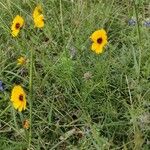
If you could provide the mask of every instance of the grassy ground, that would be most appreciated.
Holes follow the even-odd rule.
[[[136,2],[136,6],[129,0],[55,0],[43,0],[36,2],[32,0],[0,0],[0,69],[0,79],[5,85],[4,92],[0,91],[0,150],[25,150],[29,147],[28,134],[29,130],[24,130],[22,126],[22,121],[29,118],[32,113],[31,145],[29,149],[40,150],[50,150],[54,149],[59,150],[103,150],[108,149],[129,150],[133,149],[138,150],[148,150],[150,147],[150,89],[150,40],[150,27],[143,27],[143,21],[150,17],[150,4],[148,0]],[[20,113],[13,108],[10,102],[10,93],[14,84],[21,84],[24,88],[28,96],[28,101],[27,110]],[[89,37],[94,31],[103,27],[108,32],[109,43],[103,54],[97,55],[90,50],[91,43]],[[45,23],[43,30],[35,30],[32,19],[32,13],[37,3],[40,3],[44,9]],[[14,39],[10,33],[11,20],[18,14],[22,15],[26,21],[19,37]],[[33,97],[31,101],[29,94],[31,94],[29,89],[31,76],[31,63],[30,58],[31,50],[33,50]],[[17,66],[17,58],[23,55],[28,59],[28,63],[24,66]],[[133,17],[138,17],[139,23],[134,26],[129,26],[127,21]],[[34,102],[31,111],[29,105],[30,101]]]

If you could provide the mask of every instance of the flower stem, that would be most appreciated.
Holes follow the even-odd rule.
[[[59,1],[60,7],[60,19],[61,25],[62,33],[64,36],[64,30],[63,19],[62,6],[62,0]]]
[[[32,109],[33,95],[33,50],[31,50],[30,53],[30,69],[29,84],[29,94],[30,92],[29,97],[29,104],[30,118],[30,122],[29,135],[28,144],[29,148],[31,148],[32,136]]]
[[[142,49],[141,51],[142,47],[141,36],[140,25],[138,11],[138,7],[135,0],[133,1],[134,5],[134,8],[137,22],[137,27],[138,39],[139,53],[139,63],[138,76],[138,80],[140,76],[141,60],[141,53]]]
[[[16,130],[19,131],[19,129],[16,118],[16,113],[13,107],[12,109],[13,117]]]

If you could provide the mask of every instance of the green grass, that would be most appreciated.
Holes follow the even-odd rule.
[[[15,0],[0,0],[0,66],[0,79],[5,84],[5,88],[4,92],[0,91],[0,150],[23,150],[27,148],[37,150],[50,150],[54,149],[59,150],[99,150],[112,149],[125,150],[129,149],[140,150],[148,150],[150,146],[150,108],[150,80],[150,41],[150,28],[142,26],[143,21],[150,17],[150,4],[148,0],[136,1],[134,6],[134,2],[123,0],[63,0],[40,0],[36,2],[32,0],[25,0],[21,1]],[[14,84],[21,84],[26,91],[28,101],[27,110],[19,113],[13,108],[10,102],[10,96],[11,90]],[[103,54],[97,55],[90,50],[91,44],[89,37],[94,31],[103,27],[108,32],[109,42]],[[34,28],[32,17],[32,13],[37,3],[41,4],[44,10],[45,24],[43,30],[38,30]],[[19,13],[25,20],[25,25],[18,38],[12,38],[10,28],[12,20]],[[31,130],[25,131],[22,126],[23,119],[29,119],[32,117]],[[17,58],[22,55],[28,59],[28,63],[24,66],[17,66]],[[138,18],[138,24],[135,26],[129,26],[128,21],[131,17]],[[33,53],[33,60],[31,63],[31,50]],[[29,131],[32,136],[29,143]],[[86,72],[90,77],[84,77]],[[33,95],[31,95],[32,89],[33,85]],[[31,103],[32,100],[32,108],[30,109]],[[33,62],[33,68],[30,67]]]

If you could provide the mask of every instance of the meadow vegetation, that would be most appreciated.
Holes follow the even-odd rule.
[[[54,0],[40,0],[36,1],[32,0],[0,0],[0,81],[1,79],[0,88],[0,150],[23,150],[27,149],[40,150],[103,150],[111,149],[118,150],[148,150],[150,147],[150,39],[150,25],[146,24],[150,19],[150,4],[149,0]],[[91,42],[90,37],[94,31],[103,29],[107,32],[108,42],[104,48],[102,53],[98,54],[91,50]],[[26,94],[27,103],[26,110],[24,106],[19,111],[14,108],[11,99],[11,94],[12,90],[15,85],[21,85]],[[35,8],[39,3],[43,9],[44,23],[41,28],[36,28],[33,21],[32,14]],[[24,20],[24,24],[17,37],[13,37],[11,33],[12,22],[16,15],[20,15]]]

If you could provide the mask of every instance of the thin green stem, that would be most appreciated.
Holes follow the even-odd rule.
[[[135,1],[135,0],[134,1],[134,8],[137,22],[137,29],[139,41],[141,44],[141,36],[140,25],[138,11],[138,7]]]
[[[138,40],[139,54],[139,62],[138,67],[139,65],[138,70],[138,82],[140,77],[141,64],[142,46],[141,32],[140,27],[139,16],[138,7],[135,0],[133,0],[135,13],[137,22],[137,26]],[[133,124],[134,138],[134,149],[141,149],[140,145],[139,144],[139,139],[138,137],[138,142],[136,137],[137,135],[140,136],[140,131],[138,126],[137,119],[135,119],[134,114],[131,114],[133,116],[131,116],[133,120]],[[132,113],[135,111],[133,109],[133,112]]]
[[[30,53],[30,70],[29,85],[29,93],[30,91],[29,100],[30,104],[29,102],[30,117],[30,124],[29,135],[29,139],[28,143],[29,149],[31,147],[32,135],[32,109],[33,95],[33,50],[31,50]]]
[[[62,6],[62,0],[59,1],[60,5],[60,21],[61,23],[62,33],[64,36],[64,30],[63,19]]]
[[[135,1],[136,0],[133,1],[134,5],[134,8],[137,22],[137,27],[138,39],[139,53],[139,67],[138,78],[138,80],[140,75],[141,61],[141,53],[142,49],[141,51],[142,46],[141,42],[142,44],[141,39],[141,34],[140,27],[139,18],[138,11],[138,7]]]
[[[13,118],[16,130],[19,131],[19,129],[16,118],[16,113],[14,109],[15,108],[12,108]]]

